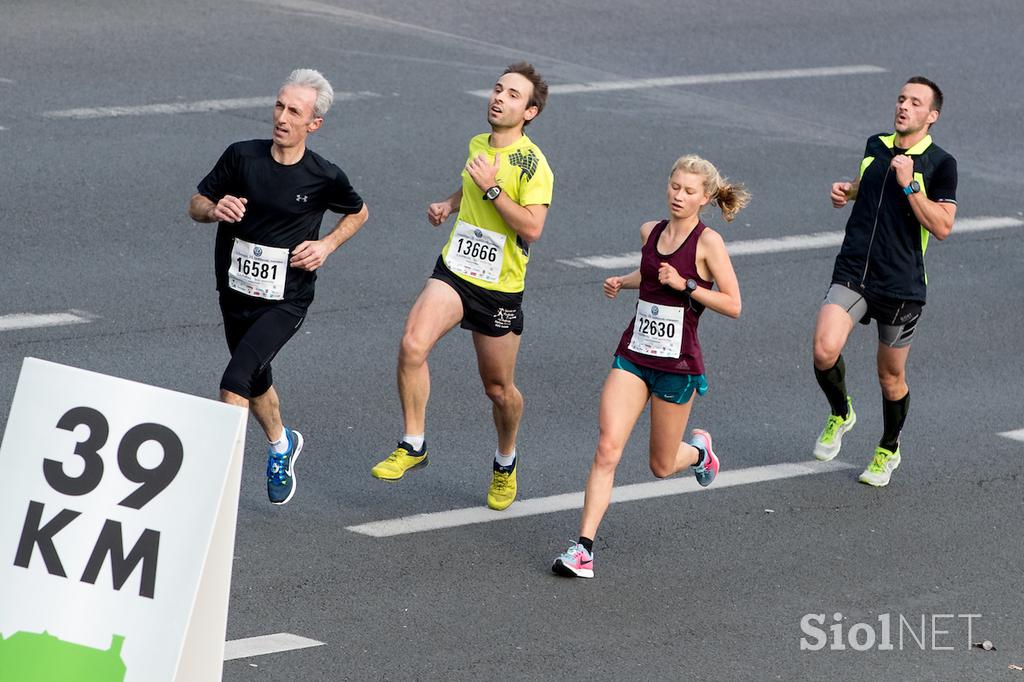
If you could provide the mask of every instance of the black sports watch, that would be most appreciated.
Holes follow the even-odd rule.
[[[903,190],[906,196],[908,196],[911,194],[920,192],[921,188],[920,183],[916,180],[912,180],[910,184]]]
[[[686,281],[686,293],[690,293],[696,290],[698,287],[696,280],[692,278],[688,278]]]
[[[483,196],[483,199],[493,201],[498,197],[501,192],[501,188],[499,186],[495,185],[486,190]]]

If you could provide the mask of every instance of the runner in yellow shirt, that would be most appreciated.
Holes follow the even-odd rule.
[[[425,422],[430,383],[427,359],[435,344],[457,325],[472,332],[480,377],[490,400],[497,433],[497,445],[486,504],[493,509],[506,509],[517,497],[516,438],[524,401],[513,380],[523,323],[522,300],[531,243],[541,236],[552,194],[553,174],[540,150],[522,131],[540,113],[546,101],[548,86],[530,63],[510,64],[496,83],[488,99],[487,117],[492,131],[472,138],[460,188],[446,200],[428,206],[428,220],[437,227],[457,211],[456,221],[432,274],[409,313],[398,355],[398,385],[404,420],[404,434],[394,451],[371,470],[374,477],[392,481],[402,478],[407,470],[426,464]]]

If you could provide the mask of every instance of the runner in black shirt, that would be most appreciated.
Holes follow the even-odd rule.
[[[919,75],[908,80],[898,96],[893,133],[869,138],[857,181],[833,183],[830,197],[836,209],[856,200],[846,227],[845,239],[835,263],[832,282],[818,316],[814,336],[814,363],[816,378],[831,406],[831,413],[813,451],[817,459],[832,460],[839,452],[843,435],[857,422],[851,399],[846,393],[842,350],[855,323],[877,320],[879,341],[877,356],[878,374],[883,396],[883,435],[870,463],[858,480],[873,486],[886,486],[901,460],[899,437],[910,405],[905,370],[911,342],[925,302],[926,290],[924,255],[930,235],[942,241],[951,233],[956,212],[957,171],[955,158],[933,143],[929,129],[939,118],[944,96],[936,84]]]
[[[333,89],[318,71],[301,68],[292,72],[279,91],[274,109],[273,140],[253,140],[230,145],[210,173],[200,182],[189,206],[189,215],[198,222],[218,222],[215,252],[216,279],[231,359],[221,379],[220,397],[223,402],[250,408],[270,441],[267,474],[268,496],[274,504],[286,504],[295,493],[295,462],[304,445],[301,433],[284,427],[269,363],[301,325],[314,295],[315,272],[332,252],[354,235],[367,220],[367,208],[342,170],[305,147],[308,135],[320,128],[333,99]],[[319,233],[323,216],[327,209],[344,215],[333,230],[321,239]]]

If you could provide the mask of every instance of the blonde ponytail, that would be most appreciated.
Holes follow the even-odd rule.
[[[719,207],[725,220],[730,223],[749,202],[751,196],[742,184],[728,182],[711,162],[696,155],[686,155],[678,159],[673,166],[670,173],[670,177],[679,171],[700,175],[704,180],[704,191],[711,198],[711,202]]]

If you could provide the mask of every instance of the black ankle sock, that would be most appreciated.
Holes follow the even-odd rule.
[[[511,473],[515,469],[517,461],[517,456],[513,461],[513,463],[507,466],[503,466],[498,463],[496,459],[493,462],[493,470],[502,472],[507,473]]]
[[[848,416],[847,394],[845,384],[845,364],[841,354],[832,368],[823,371],[813,368],[819,386],[826,396],[833,414],[844,418]]]
[[[891,401],[883,398],[883,436],[878,445],[893,453],[898,447],[900,434],[909,410],[909,391],[901,400]]]
[[[702,465],[706,457],[706,449],[702,448],[691,443],[690,445],[696,449],[698,454],[698,459],[693,466],[698,467]]]
[[[587,552],[592,554],[593,548],[593,540],[582,536],[580,536],[578,540],[578,544],[582,545],[587,551]]]

